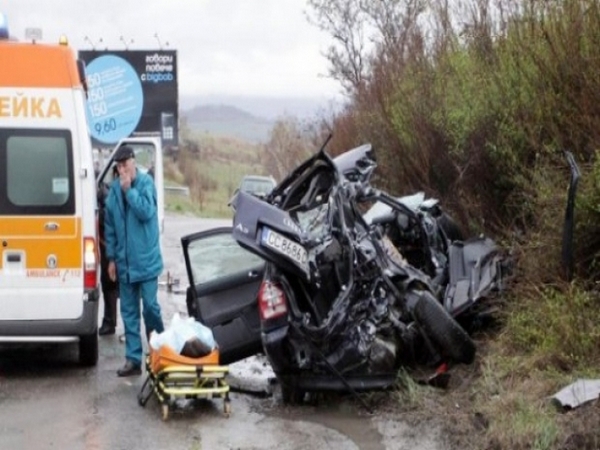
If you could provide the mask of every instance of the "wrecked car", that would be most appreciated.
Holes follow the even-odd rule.
[[[502,287],[503,253],[492,240],[482,236],[465,240],[459,228],[434,199],[428,199],[421,193],[406,197],[396,198],[372,186],[370,181],[376,166],[375,153],[368,143],[332,159],[323,148],[295,169],[263,199],[241,192],[235,197],[233,225],[182,237],[182,243],[190,285],[185,296],[189,315],[211,327],[221,350],[222,363],[227,364],[263,351],[280,383],[284,401],[300,401],[306,391],[321,390],[351,391],[386,388],[396,381],[398,369],[404,364],[452,362],[470,364],[476,353],[475,343],[458,321],[490,294]]]

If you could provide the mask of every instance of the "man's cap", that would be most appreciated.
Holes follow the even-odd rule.
[[[124,145],[126,146],[121,146],[116,152],[114,157],[114,161],[119,162],[127,160],[135,157],[133,149],[129,146]]]

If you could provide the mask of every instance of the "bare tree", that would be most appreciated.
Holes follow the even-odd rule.
[[[277,120],[271,132],[269,140],[264,146],[263,151],[263,159],[267,171],[279,181],[285,177],[289,172],[305,159],[310,156],[313,146],[310,133],[308,128],[303,126],[297,118],[293,117],[284,117]]]
[[[325,54],[331,65],[329,75],[341,83],[346,92],[351,95],[359,93],[365,85],[371,81],[372,64],[375,58],[382,60],[402,61],[405,57],[411,39],[420,34],[418,29],[419,19],[428,6],[427,0],[308,0],[308,4],[312,11],[308,16],[309,21],[332,37],[333,43]]]
[[[334,43],[330,46],[325,54],[331,65],[329,75],[341,83],[346,92],[350,94],[358,91],[363,84],[367,73],[367,67],[365,57],[366,53],[365,30],[367,19],[359,0],[308,0],[308,5],[313,10],[314,15],[307,14],[309,21],[333,37]]]
[[[426,0],[381,0],[375,1],[361,0],[361,7],[372,24],[377,33],[376,43],[377,53],[383,57],[398,59],[403,61],[408,50],[408,45],[412,34],[417,31],[419,18],[426,8]]]

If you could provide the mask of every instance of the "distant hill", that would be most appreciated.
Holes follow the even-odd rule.
[[[267,140],[275,121],[255,116],[246,111],[233,106],[220,104],[197,105],[191,109],[182,111],[181,115],[186,120],[189,127],[193,132],[200,134],[208,134],[216,136],[221,136],[232,137],[253,143],[263,142]]]
[[[330,99],[323,97],[316,97],[302,98],[294,97],[276,98],[256,96],[214,95],[206,95],[202,96],[188,95],[181,93],[179,100],[180,110],[189,110],[199,105],[229,105],[240,109],[258,117],[274,120],[283,116],[293,116],[302,120],[314,118],[318,116],[340,110],[343,100],[338,97]]]

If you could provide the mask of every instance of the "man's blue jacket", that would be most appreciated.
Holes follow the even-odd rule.
[[[131,283],[150,280],[159,276],[163,269],[163,263],[160,248],[159,226],[158,222],[156,189],[152,177],[136,169],[136,176],[129,190],[125,193],[121,190],[120,182],[118,178],[111,183],[105,204],[105,229],[106,255],[109,261],[115,261],[117,268],[117,275],[120,282]]]

